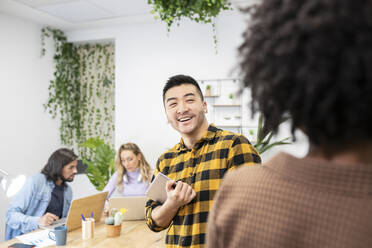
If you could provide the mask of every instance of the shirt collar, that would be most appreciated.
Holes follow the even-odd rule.
[[[42,175],[44,175],[46,179],[46,183],[49,187],[54,188],[55,184],[56,185],[54,181],[50,179],[49,180],[45,174]],[[66,182],[63,182],[61,185],[65,187],[66,187],[68,186]]]
[[[132,179],[132,178],[136,178],[137,179],[140,173],[140,167],[138,167],[133,171],[131,172],[127,171],[126,173],[128,177]]]
[[[203,134],[202,138],[195,144],[196,148],[197,146],[203,144],[204,142],[209,141],[214,139],[216,135],[218,130],[219,130],[214,124],[210,124],[208,127],[207,131]],[[184,151],[189,150],[185,145],[182,137],[177,145],[176,150],[180,151]]]

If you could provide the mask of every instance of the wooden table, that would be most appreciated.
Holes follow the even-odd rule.
[[[66,246],[57,246],[60,247],[97,247],[114,248],[118,247],[133,248],[157,248],[164,247],[165,241],[165,231],[157,233],[153,232],[149,229],[144,221],[123,221],[121,235],[117,237],[110,238],[106,237],[106,233],[105,224],[102,222],[96,223],[95,227],[94,238],[89,240],[82,240],[81,233],[81,228],[68,232],[67,237],[67,242]],[[0,244],[0,248],[6,248],[10,245],[14,243],[21,242],[17,239],[13,239]],[[49,246],[52,247],[58,247],[56,246]]]

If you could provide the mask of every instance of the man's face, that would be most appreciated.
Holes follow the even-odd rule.
[[[73,181],[75,176],[77,173],[77,160],[74,160],[62,168],[62,180],[64,181],[71,182]]]
[[[203,102],[195,86],[190,84],[182,84],[182,85],[171,88],[166,92],[164,100],[165,108],[168,121],[172,126],[175,129],[182,135],[192,135],[197,133],[199,128],[201,128],[203,123],[205,120],[205,115],[207,108],[206,102]]]

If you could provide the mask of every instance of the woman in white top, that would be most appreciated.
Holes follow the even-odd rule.
[[[133,143],[127,143],[120,146],[115,163],[116,167],[116,172],[112,176],[103,191],[108,191],[108,198],[114,195],[123,196],[139,196],[144,195],[148,187],[151,180],[152,175],[152,171],[150,166],[146,160],[143,154],[137,145]]]

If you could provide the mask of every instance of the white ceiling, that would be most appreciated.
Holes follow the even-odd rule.
[[[147,0],[12,0],[15,2],[26,5],[31,8],[72,23],[77,23],[122,17],[143,14],[149,14],[151,10],[150,6],[147,4]]]
[[[151,13],[151,7],[146,0],[0,0],[0,12],[7,14],[14,15],[43,25],[47,25],[66,30],[70,30],[82,28],[96,27],[100,27],[117,24],[130,23],[141,21],[149,21],[154,19]],[[255,2],[258,0],[232,0],[233,6],[241,6]]]

